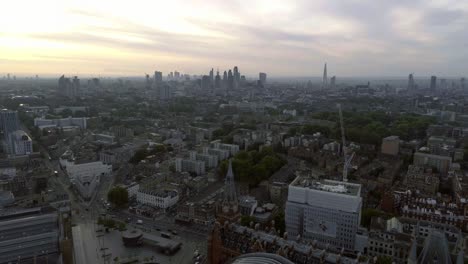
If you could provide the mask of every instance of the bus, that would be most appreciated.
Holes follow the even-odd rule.
[[[165,232],[161,232],[161,237],[169,239],[171,239],[171,235],[170,234]]]

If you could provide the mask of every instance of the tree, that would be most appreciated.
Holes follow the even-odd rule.
[[[118,186],[113,188],[108,192],[107,198],[108,196],[108,199],[114,206],[121,207],[125,206],[128,202],[128,192],[125,188]]]

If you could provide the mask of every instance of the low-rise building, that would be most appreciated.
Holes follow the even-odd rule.
[[[51,119],[39,118],[35,118],[34,121],[34,125],[40,128],[40,129],[52,127],[57,127],[61,128],[70,127],[78,127],[82,129],[86,129],[87,127],[87,117],[77,118],[68,117],[68,118]]]
[[[431,168],[426,168],[414,165],[409,165],[408,170],[406,176],[406,187],[410,190],[419,191],[421,194],[431,196],[435,195],[437,193],[439,186],[439,176],[433,173]]]
[[[136,193],[136,197],[138,203],[144,204],[164,209],[174,206],[179,200],[179,195],[177,191],[173,190],[155,190],[145,189],[141,189]]]

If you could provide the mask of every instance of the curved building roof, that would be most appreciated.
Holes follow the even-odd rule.
[[[238,257],[233,260],[232,264],[294,264],[294,263],[285,258],[275,254],[267,253],[248,253],[250,254],[245,254]]]

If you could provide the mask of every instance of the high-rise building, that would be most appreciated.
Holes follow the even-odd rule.
[[[151,85],[150,77],[147,73],[145,76],[145,87],[147,90],[150,89]]]
[[[437,88],[437,77],[435,76],[431,76],[430,83],[430,89],[432,90],[436,90]]]
[[[464,77],[460,79],[460,83],[461,89],[465,89],[466,88],[465,79]]]
[[[413,75],[414,74],[409,74],[408,80],[408,84],[407,89],[410,90],[414,90],[415,86]]]
[[[180,72],[176,71],[174,71],[174,77],[177,81],[180,77]]]
[[[1,111],[0,109],[0,116],[1,128],[4,134],[5,138],[8,138],[5,136],[19,129],[19,122],[18,115],[17,111],[14,111],[6,109],[2,109]]]
[[[157,84],[162,83],[163,79],[162,76],[162,72],[158,71],[155,71],[154,74],[154,82]]]
[[[260,83],[264,86],[266,84],[267,74],[262,72],[260,72],[259,75],[259,79]]]
[[[330,88],[334,89],[336,86],[336,76],[334,76],[330,78]]]
[[[345,182],[328,180],[318,180],[307,177],[299,176],[289,185],[288,197],[286,205],[285,216],[286,230],[289,236],[294,237],[301,236],[301,238],[311,241],[316,240],[321,243],[330,245],[336,248],[342,248],[350,250],[355,250],[355,241],[360,221],[361,213],[362,199],[360,195],[362,185]]]
[[[218,69],[215,77],[214,87],[217,89],[220,89],[221,87],[221,78],[219,74],[219,70]]]
[[[77,76],[74,76],[74,77],[71,81],[70,78],[67,78],[63,75],[59,78],[58,83],[58,93],[73,99],[74,98],[79,95],[80,85],[80,81]]]
[[[240,73],[237,66],[235,66],[233,70],[233,80],[234,78],[233,84],[233,88],[236,89],[239,87],[240,83]]]
[[[210,85],[214,86],[214,72],[213,68],[212,68],[209,73],[210,83]]]
[[[327,65],[325,62],[323,74],[322,84],[322,88],[328,88],[328,84],[327,69]]]

